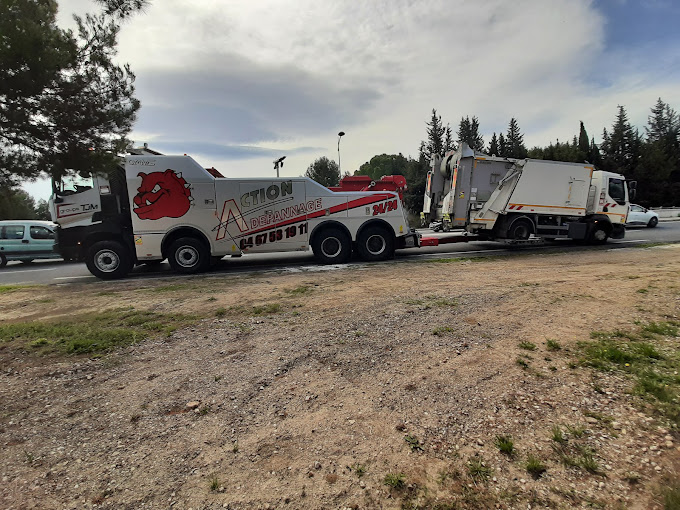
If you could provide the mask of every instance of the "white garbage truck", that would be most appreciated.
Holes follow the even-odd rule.
[[[595,244],[606,242],[608,238],[619,239],[624,238],[630,195],[634,195],[635,181],[628,182],[621,174],[596,170],[592,164],[526,159],[521,160],[491,156],[473,150],[463,142],[458,150],[433,158],[427,180],[421,219],[424,224],[431,224],[444,230],[463,229],[480,240],[526,241],[530,238],[583,240]]]
[[[261,252],[305,251],[310,248],[321,263],[345,263],[354,250],[362,260],[375,261],[391,258],[395,249],[419,246],[419,236],[409,225],[398,193],[389,191],[370,191],[354,192],[332,191],[306,177],[286,178],[226,178],[213,168],[206,169],[189,156],[173,156],[161,154],[146,148],[134,150],[122,160],[119,170],[108,176],[96,175],[75,182],[65,179],[55,182],[50,204],[53,220],[57,225],[57,249],[65,257],[84,260],[91,273],[102,279],[114,279],[126,276],[136,264],[155,264],[167,259],[174,271],[182,273],[193,273],[204,270],[225,256]]]

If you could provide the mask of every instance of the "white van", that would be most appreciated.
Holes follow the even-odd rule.
[[[55,232],[56,224],[47,221],[29,220],[2,220],[0,224],[0,268],[4,267],[9,260],[18,260],[27,263],[35,259],[48,259],[61,258],[55,250]]]

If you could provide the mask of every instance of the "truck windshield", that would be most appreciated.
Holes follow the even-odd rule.
[[[625,188],[625,184],[623,180],[615,178],[609,178],[608,195],[620,205],[624,205],[626,199]]]
[[[85,177],[78,175],[69,175],[61,178],[61,180],[54,182],[54,188],[57,195],[64,196],[70,195],[82,192],[93,188],[93,181],[92,177]]]

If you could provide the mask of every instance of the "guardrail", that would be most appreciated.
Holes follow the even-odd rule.
[[[656,212],[659,216],[660,219],[665,219],[676,218],[680,219],[680,207],[654,207],[649,210]]]

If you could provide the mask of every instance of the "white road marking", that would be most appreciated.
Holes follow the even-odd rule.
[[[14,271],[15,272],[20,272],[22,273],[27,272],[31,272],[50,271],[54,271],[58,269],[59,268],[46,268],[42,269],[30,269]]]

